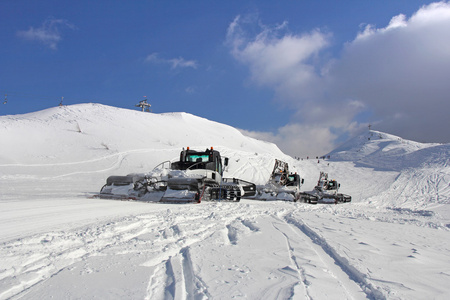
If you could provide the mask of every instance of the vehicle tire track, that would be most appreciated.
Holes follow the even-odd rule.
[[[185,285],[186,295],[186,299],[210,299],[211,295],[208,292],[207,287],[203,281],[196,274],[192,261],[190,252],[192,248],[188,247],[184,247],[186,248],[181,249],[183,272]]]
[[[382,300],[386,299],[386,298],[381,291],[366,280],[366,275],[361,272],[351,265],[348,260],[344,257],[340,256],[337,252],[326,240],[300,220],[294,217],[293,217],[292,213],[284,217],[285,222],[293,226],[298,229],[315,244],[319,246],[327,256],[329,256],[340,269],[354,282],[360,287],[362,292],[365,293],[368,299],[377,300]]]
[[[139,237],[152,234],[154,229],[161,228],[160,218],[153,218],[127,217],[122,219],[107,222],[98,226],[88,226],[72,232],[52,232],[41,235],[37,235],[0,245],[0,254],[3,258],[3,268],[0,272],[0,284],[4,287],[0,289],[0,298],[16,297],[22,295],[32,288],[42,283],[78,262],[100,254],[105,255],[120,255],[134,252],[126,249],[128,245],[133,248],[140,245]],[[24,256],[29,258],[19,268],[14,263],[23,259]],[[158,243],[146,251],[150,252],[161,247]]]
[[[304,268],[302,268],[300,263],[299,263],[295,254],[295,250],[293,246],[292,247],[290,239],[288,236],[284,231],[280,229],[280,225],[275,223],[272,223],[272,224],[276,230],[277,230],[285,237],[287,245],[290,260],[292,265],[295,266],[295,271],[297,276],[299,280],[303,285],[302,287],[303,287],[302,291],[305,299],[312,299],[312,298],[308,291],[308,287],[310,284],[306,278],[305,272]],[[295,284],[292,288],[291,297],[292,297],[296,294],[295,290],[298,285],[299,284]]]

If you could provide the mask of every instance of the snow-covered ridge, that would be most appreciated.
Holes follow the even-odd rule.
[[[424,163],[436,160],[442,151],[449,153],[450,144],[421,143],[404,139],[397,136],[373,130],[369,130],[349,140],[328,154],[333,160],[340,161],[352,161],[362,165],[370,166],[376,168],[382,168],[394,170],[399,170],[412,167],[417,167]]]
[[[276,145],[258,140],[245,136],[235,128],[186,113],[176,113],[156,114],[118,108],[97,104],[80,104],[68,106],[57,107],[23,115],[7,116],[0,116],[0,135],[4,144],[9,146],[0,148],[0,164],[14,163],[61,162],[86,160],[86,156],[90,159],[98,158],[110,153],[119,153],[139,149],[174,149],[178,151],[183,147],[226,147],[261,153],[275,153],[280,156],[284,155]]]

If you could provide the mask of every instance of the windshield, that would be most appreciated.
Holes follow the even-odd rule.
[[[205,154],[201,155],[187,155],[186,160],[188,162],[208,162],[209,160],[209,156],[208,154]]]

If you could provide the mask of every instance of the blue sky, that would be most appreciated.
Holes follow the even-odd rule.
[[[1,39],[0,72],[0,93],[7,96],[7,103],[0,106],[0,115],[28,113],[58,105],[64,96],[64,105],[92,102],[132,109],[146,95],[154,113],[184,111],[242,129],[249,135],[277,143],[281,149],[294,156],[321,154],[331,150],[344,139],[373,124],[373,128],[423,142],[450,142],[449,126],[450,30],[450,4],[446,2],[403,0],[374,1],[132,1],[37,1],[0,0],[0,35]]]

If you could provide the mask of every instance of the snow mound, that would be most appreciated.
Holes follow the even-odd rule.
[[[403,139],[394,135],[372,130],[361,134],[346,142],[328,154],[333,162],[353,162],[352,176],[361,173],[357,178],[348,178],[345,173],[341,176],[350,181],[352,185],[362,187],[356,180],[362,180],[366,174],[371,174],[371,179],[365,182],[366,189],[374,191],[372,195],[360,190],[353,190],[354,194],[364,194],[365,202],[378,206],[393,207],[401,207],[411,209],[421,209],[433,207],[437,205],[450,203],[450,144],[443,144],[421,143]],[[368,173],[365,168],[374,169]],[[361,172],[360,168],[366,171]]]
[[[80,104],[68,106],[57,107],[23,115],[5,116],[0,117],[0,134],[6,147],[0,148],[0,164],[9,162],[24,163],[59,162],[78,161],[98,158],[108,153],[117,153],[140,149],[175,149],[179,150],[183,147],[226,147],[261,153],[273,153],[277,155],[284,155],[276,145],[247,137],[233,127],[215,122],[186,113],[178,113],[156,114],[118,108],[97,104]]]
[[[416,167],[427,161],[435,161],[437,157],[443,151],[448,152],[449,145],[426,143],[421,143],[404,139],[397,136],[377,131],[371,130],[359,135],[351,139],[327,154],[335,161],[352,161],[361,165],[368,166],[380,169],[399,170],[412,167]]]

